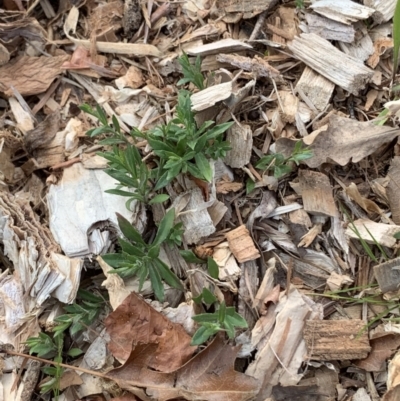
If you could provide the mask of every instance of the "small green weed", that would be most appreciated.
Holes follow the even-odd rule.
[[[293,161],[297,166],[302,161],[309,159],[314,156],[312,152],[309,148],[303,146],[302,142],[298,140],[291,155],[287,157],[279,153],[263,156],[256,165],[256,168],[264,170],[273,171],[274,177],[278,179],[288,173],[292,172],[292,165]]]
[[[394,44],[393,49],[393,64],[392,79],[392,83],[394,83],[394,80],[397,72],[399,55],[400,43],[400,0],[397,0],[394,14],[393,21],[392,35]]]
[[[159,126],[145,134],[142,137],[146,139],[152,148],[155,155],[159,157],[162,168],[159,179],[155,186],[154,190],[159,190],[169,183],[180,173],[188,173],[197,178],[210,182],[212,178],[212,169],[208,159],[217,159],[226,155],[226,153],[230,148],[229,143],[223,140],[223,135],[228,128],[232,126],[233,122],[225,123],[213,126],[215,122],[207,121],[198,129],[194,116],[194,113],[191,108],[190,92],[183,90],[178,93],[178,102],[176,106],[176,117],[166,125]]]
[[[60,365],[63,361],[64,332],[69,329],[71,335],[75,334],[92,324],[98,316],[102,308],[104,303],[103,299],[94,295],[87,291],[79,289],[78,293],[79,303],[63,306],[69,314],[62,315],[55,319],[55,323],[60,323],[52,329],[54,333],[52,337],[45,333],[41,333],[36,337],[31,337],[27,339],[26,344],[28,346],[30,355],[35,354],[39,357],[53,360],[57,364],[54,366],[48,366],[41,369],[50,378],[41,385],[41,393],[53,392],[56,400],[58,400],[60,392],[60,380],[64,370]],[[83,353],[79,348],[71,348],[64,355],[75,358]]]
[[[181,256],[188,262],[190,263],[201,264],[205,264],[206,262],[207,266],[208,272],[211,277],[215,279],[218,279],[219,275],[219,267],[218,265],[213,258],[209,257],[208,256],[207,260],[200,259],[191,251],[184,250],[180,251]]]
[[[303,9],[305,8],[305,0],[296,0],[295,2],[296,8]]]
[[[163,242],[180,243],[179,225],[174,226],[175,210],[171,208],[165,215],[161,221],[156,235],[153,241],[146,243],[139,232],[122,216],[118,214],[118,221],[120,229],[128,241],[122,238],[118,240],[123,252],[103,255],[104,261],[115,269],[109,272],[116,273],[122,277],[128,277],[137,275],[139,278],[139,292],[148,276],[149,278],[155,295],[158,300],[163,302],[164,298],[164,288],[161,280],[163,280],[172,287],[184,290],[181,281],[159,257],[160,249]]]
[[[234,307],[227,307],[224,301],[219,304],[216,297],[208,289],[204,288],[202,294],[194,300],[198,303],[202,301],[207,304],[214,304],[217,310],[213,313],[206,313],[193,316],[192,319],[197,322],[200,326],[193,336],[192,338],[191,345],[199,345],[204,343],[211,337],[221,331],[225,331],[230,339],[235,338],[235,328],[247,328],[248,326],[246,320],[236,312]]]
[[[183,52],[183,55],[177,60],[181,66],[184,77],[178,81],[177,85],[183,85],[187,83],[193,83],[199,90],[203,90],[205,88],[204,83],[204,77],[201,71],[201,60],[200,56],[197,56],[196,60],[194,65],[191,64],[187,54]]]

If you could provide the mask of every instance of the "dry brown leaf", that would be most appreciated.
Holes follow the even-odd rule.
[[[400,134],[400,129],[383,126],[376,126],[369,122],[361,122],[348,118],[341,117],[336,115],[329,116],[329,123],[325,126],[303,138],[304,144],[310,147],[313,152],[313,157],[303,162],[311,168],[319,167],[323,163],[335,162],[340,165],[343,166],[350,162],[356,163],[367,156],[372,154],[382,145],[391,141]],[[285,155],[290,155],[294,148],[296,142],[285,138],[279,138],[276,143],[276,151]]]
[[[12,85],[22,96],[33,95],[40,93],[45,92],[51,84],[56,76],[62,72],[61,65],[71,57],[67,55],[66,56],[44,57],[36,57],[22,56],[13,60],[0,68],[0,92],[4,92],[7,96],[11,96],[13,92],[10,88]]]
[[[164,401],[182,397],[188,400],[221,401],[246,401],[254,398],[258,391],[259,387],[258,381],[252,377],[234,370],[234,363],[239,347],[233,347],[225,343],[218,335],[211,344],[187,363],[176,371],[169,373],[156,372],[150,368],[150,364],[157,350],[157,344],[141,344],[136,347],[124,365],[109,372],[107,376],[114,380],[122,388],[137,394],[138,387],[145,388],[148,396],[159,401]]]
[[[355,363],[358,367],[365,370],[369,372],[381,371],[384,363],[391,355],[395,353],[397,349],[400,345],[400,335],[395,333],[383,332],[384,333],[379,333],[379,337],[371,339],[370,343],[372,348],[367,358],[360,360]]]
[[[118,308],[107,317],[105,321],[105,326],[110,337],[109,349],[114,356],[121,361],[125,361],[129,356],[138,343],[147,344],[151,344],[158,343],[158,347],[150,359],[146,360],[147,365],[153,369],[165,372],[170,372],[177,369],[189,360],[197,348],[190,345],[191,338],[179,324],[174,324],[148,304],[145,300],[132,292]]]

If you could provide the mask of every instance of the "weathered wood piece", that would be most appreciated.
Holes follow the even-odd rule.
[[[320,111],[324,110],[329,103],[333,93],[335,86],[335,84],[321,75],[316,72],[312,69],[306,66],[298,82],[297,83],[296,88],[302,91],[307,97],[309,101],[313,104],[316,109]]]
[[[205,56],[214,54],[225,53],[232,53],[240,51],[252,49],[252,46],[243,42],[243,41],[232,39],[222,39],[222,40],[214,42],[193,48],[188,49],[187,52],[190,55],[197,56],[197,55],[201,56]]]
[[[371,349],[369,342],[367,329],[360,334],[366,323],[362,320],[310,320],[306,321],[305,327],[303,333],[308,352],[308,357],[312,359],[329,361],[330,360],[344,360],[361,359],[366,357]]]
[[[378,282],[379,286],[383,293],[399,290],[400,286],[400,258],[396,258],[389,261],[378,265],[373,267],[375,276]]]
[[[227,99],[232,93],[232,81],[212,86],[195,93],[191,96],[192,108],[193,111],[201,111],[213,106],[220,101]]]
[[[221,63],[228,63],[245,71],[252,72],[255,78],[262,77],[269,77],[276,78],[280,76],[280,72],[259,56],[256,56],[253,58],[236,55],[226,54],[221,54],[216,56],[216,60]]]
[[[267,11],[273,7],[279,0],[255,0],[251,1],[233,0],[217,0],[214,12],[218,15],[222,17],[225,22],[231,22],[235,20],[246,19],[252,18],[262,12]]]
[[[201,238],[206,237],[214,233],[216,229],[207,210],[200,188],[196,188],[180,195],[175,200],[171,206],[183,213],[178,214],[177,221],[182,221],[184,228],[184,239],[189,244],[198,243]],[[179,206],[183,202],[184,206],[183,208]]]
[[[248,230],[245,225],[241,225],[235,229],[225,234],[226,237],[229,243],[229,246],[236,259],[241,263],[256,259],[258,259],[260,256],[258,249],[256,248]]]
[[[251,126],[243,124],[242,126],[234,125],[230,128],[227,133],[227,140],[230,144],[231,150],[227,152],[226,156],[224,160],[227,165],[234,168],[241,168],[248,164],[250,161],[252,151],[253,141]]]
[[[314,33],[325,39],[330,40],[335,40],[347,43],[353,43],[355,36],[355,30],[353,25],[349,25],[345,24],[320,16],[316,14],[306,13],[305,17],[308,24],[309,32]]]
[[[303,202],[305,211],[313,215],[333,217],[337,216],[337,209],[335,204],[329,179],[325,174],[307,170],[299,170],[299,181],[302,193]]]
[[[375,222],[367,219],[358,219],[348,226],[346,230],[346,235],[352,239],[359,240],[359,236],[364,239],[367,243],[373,244],[376,242],[383,246],[386,246],[390,248],[394,248],[397,242],[393,235],[400,231],[400,226]],[[353,224],[358,232],[357,235],[354,231]],[[373,239],[371,236],[372,233]]]
[[[392,213],[392,220],[398,225],[400,225],[400,156],[395,156],[391,162],[389,170],[386,176],[389,178],[389,182],[387,186],[387,196],[389,201],[390,209]]]
[[[288,91],[282,90],[278,92],[278,96],[280,99],[280,103],[282,107],[280,111],[283,122],[288,123],[294,124],[296,120],[296,115],[298,114],[299,104],[300,103],[299,98]]]
[[[320,0],[313,3],[310,7],[316,12],[326,17],[339,22],[350,25],[352,23],[360,20],[364,20],[370,17],[375,11],[374,9],[367,7],[350,0]]]
[[[392,0],[364,0],[363,2],[365,6],[369,7],[374,9],[375,11],[372,17],[376,23],[380,24],[388,21],[392,19],[394,15],[395,5],[396,7],[396,1]]]
[[[315,34],[302,34],[294,39],[292,43],[288,45],[294,56],[319,73],[342,88],[353,94],[358,94],[359,91],[364,88],[367,83],[373,76],[374,72],[358,60],[341,52],[329,42]],[[341,66],[337,68],[332,68],[332,66]]]
[[[252,307],[252,302],[257,289],[259,283],[258,274],[258,269],[257,262],[253,261],[248,261],[240,265],[241,273],[239,283],[239,287],[238,310],[239,314],[244,317],[248,324],[250,330],[253,329],[256,322],[256,315],[255,311]]]
[[[355,24],[357,29],[357,40],[351,43],[345,43],[339,42],[339,46],[342,51],[346,54],[355,58],[360,61],[366,61],[374,52],[374,45],[372,40],[365,26],[362,25],[364,24],[360,22]]]

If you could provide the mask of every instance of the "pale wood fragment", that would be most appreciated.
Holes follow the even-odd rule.
[[[256,313],[254,307],[252,304],[254,300],[254,296],[257,290],[259,282],[258,275],[258,268],[257,263],[253,260],[240,264],[241,272],[239,283],[238,313],[245,318],[248,324],[250,330],[253,328],[256,322]]]
[[[299,98],[292,93],[288,91],[281,90],[277,93],[280,99],[280,103],[282,107],[281,113],[282,119],[285,123],[291,123],[291,124],[295,123],[299,107]]]
[[[305,17],[308,24],[309,32],[314,33],[325,39],[330,40],[336,40],[347,43],[353,43],[355,36],[355,30],[353,25],[348,25],[320,16],[316,14],[306,13]]]
[[[201,190],[196,188],[176,197],[172,205],[177,211],[177,206],[180,210],[182,212],[178,215],[177,220],[182,222],[184,227],[184,239],[189,244],[198,243],[202,237],[206,237],[215,232],[215,228],[206,207]],[[179,204],[183,202],[184,207],[179,207]]]
[[[225,234],[226,237],[229,243],[230,248],[237,260],[241,263],[259,258],[260,254],[258,250],[255,246],[250,234],[245,225],[241,225],[235,229]]]
[[[297,81],[296,89],[301,89],[311,102],[316,109],[320,111],[324,110],[329,103],[333,93],[335,86],[335,84],[310,68],[306,66],[305,68],[298,82]]]
[[[288,45],[295,57],[302,61],[308,66],[339,86],[353,94],[358,94],[359,91],[364,88],[367,83],[372,77],[374,72],[358,60],[341,52],[329,42],[315,34],[302,34],[294,39],[292,43]],[[332,68],[332,66],[338,66],[338,68]]]
[[[307,170],[299,170],[299,180],[301,188],[304,207],[305,211],[313,215],[334,217],[338,215],[332,192],[332,188],[330,184],[329,179],[325,174]]]
[[[350,224],[349,224],[346,230],[346,235],[352,239],[359,240],[359,236],[368,243],[373,244],[377,242],[381,245],[393,248],[396,246],[396,240],[393,235],[400,231],[400,226],[398,225],[379,223],[366,219],[359,219]],[[358,234],[355,234],[353,224],[358,232]],[[373,239],[371,236],[372,233]]]
[[[252,49],[252,46],[243,42],[243,41],[232,39],[222,39],[222,40],[214,42],[193,48],[188,49],[187,52],[189,55],[200,56],[205,56],[214,54],[225,53],[232,53],[240,51]]]
[[[243,125],[234,125],[228,130],[227,135],[227,140],[230,144],[231,150],[227,152],[226,156],[224,160],[227,165],[234,168],[241,168],[248,164],[250,161],[252,150],[253,142],[252,131],[249,125],[241,124]]]
[[[395,5],[396,7],[396,1],[390,0],[364,0],[363,2],[365,6],[372,8],[376,11],[372,16],[372,17],[376,23],[381,24],[382,22],[386,22],[392,19],[394,15]]]
[[[216,60],[221,63],[228,63],[243,70],[252,72],[255,78],[262,77],[269,77],[276,78],[280,76],[280,72],[269,64],[269,63],[257,55],[253,58],[236,55],[228,54],[221,54],[216,56]]]
[[[367,7],[350,0],[320,0],[313,3],[310,7],[316,12],[326,17],[339,22],[350,25],[352,23],[360,20],[364,20],[370,17],[375,11],[374,9]]]
[[[373,267],[375,278],[377,279],[379,286],[383,293],[394,291],[398,291],[400,287],[400,258],[396,258],[386,262]]]
[[[369,342],[367,330],[361,331],[365,326],[366,322],[354,319],[354,320],[307,320],[305,326],[303,333],[307,348],[309,358],[319,360],[344,360],[361,359],[366,357],[371,349]]]
[[[232,81],[212,86],[195,93],[191,96],[192,108],[193,111],[201,111],[213,106],[220,101],[227,99],[232,93]]]
[[[241,18],[248,19],[254,17],[262,12],[267,11],[273,7],[279,1],[275,0],[255,0],[251,1],[235,0],[218,0],[214,11],[216,15],[223,16],[223,20],[229,22],[233,19],[239,17],[239,21]]]
[[[6,47],[2,44],[0,42],[0,66],[1,66],[8,63],[10,59],[10,54]]]
[[[367,60],[374,52],[374,47],[373,42],[365,26],[360,21],[355,25],[357,29],[357,39],[351,43],[347,43],[339,42],[339,48],[346,54],[358,60],[363,62]]]

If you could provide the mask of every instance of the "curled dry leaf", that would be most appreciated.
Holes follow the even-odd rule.
[[[364,359],[360,360],[355,363],[358,367],[365,370],[369,372],[374,372],[381,371],[384,363],[391,355],[395,353],[397,349],[400,345],[400,335],[395,333],[384,332],[378,334],[377,338],[372,338],[370,343],[372,348],[368,356]]]
[[[151,356],[146,359],[147,367],[164,372],[170,372],[178,368],[188,361],[197,348],[190,345],[191,338],[185,331],[181,325],[173,323],[157,311],[138,295],[131,293],[118,308],[107,317],[105,321],[105,326],[110,338],[109,348],[112,354],[118,359],[123,361],[127,360],[132,351],[139,343],[144,344],[158,344]]]
[[[384,126],[376,126],[369,122],[359,122],[350,118],[346,118],[336,115],[330,115],[328,124],[315,131],[311,134],[303,138],[304,144],[310,147],[313,153],[313,157],[303,161],[311,168],[319,167],[323,163],[334,162],[342,166],[350,162],[356,163],[367,156],[372,154],[382,145],[391,141],[400,134],[400,130],[395,128]],[[276,151],[285,155],[290,155],[293,151],[296,142],[286,138],[279,138],[276,143]]]
[[[225,343],[218,335],[211,344],[182,367],[170,373],[157,372],[150,368],[151,362],[157,350],[157,344],[140,344],[134,349],[129,358],[123,366],[109,372],[107,376],[118,383],[119,387],[138,394],[137,388],[146,388],[146,394],[155,400],[164,401],[183,397],[188,400],[221,401],[246,401],[254,398],[258,391],[259,387],[258,381],[252,377],[234,370],[234,363],[239,347],[233,347]]]

